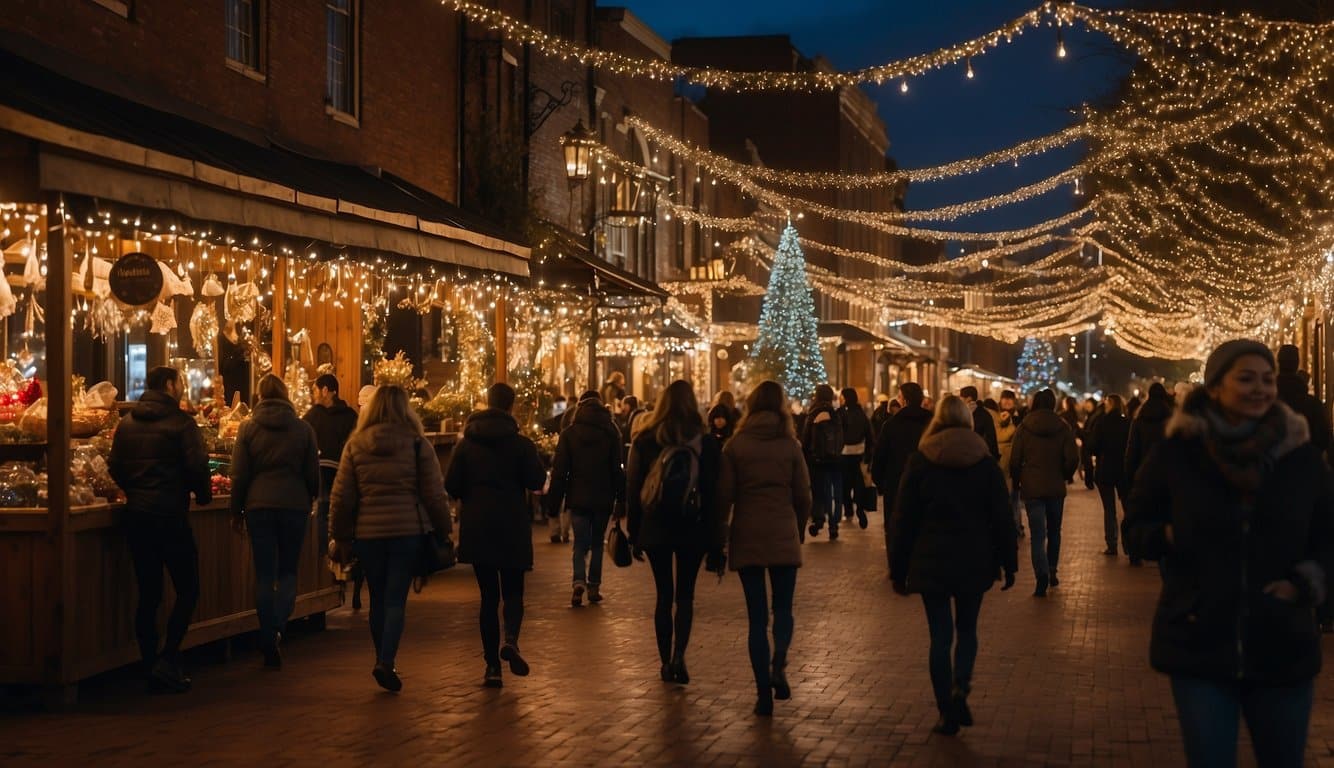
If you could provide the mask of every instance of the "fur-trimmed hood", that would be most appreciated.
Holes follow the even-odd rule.
[[[1203,409],[1213,407],[1205,389],[1201,387],[1193,391],[1186,399],[1182,407],[1178,408],[1168,422],[1165,431],[1167,437],[1180,437],[1186,439],[1204,438],[1209,432],[1210,426]],[[1283,415],[1284,433],[1282,440],[1271,450],[1272,457],[1276,459],[1286,455],[1302,445],[1310,441],[1310,428],[1305,418],[1290,408],[1280,400],[1276,400],[1273,406]]]

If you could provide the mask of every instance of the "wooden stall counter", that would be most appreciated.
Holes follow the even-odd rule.
[[[85,678],[138,660],[133,618],[137,595],[133,566],[122,527],[124,508],[120,505],[73,506],[69,522],[70,551],[62,574],[50,530],[49,511],[44,508],[0,508],[0,615],[7,620],[0,623],[0,683],[26,683],[68,687]],[[228,497],[216,497],[211,504],[194,506],[188,511],[199,554],[200,599],[184,644],[187,648],[257,629],[254,605],[254,576],[249,538],[231,529]],[[293,618],[319,616],[340,604],[341,594],[320,552],[325,532],[317,532],[314,516],[309,522],[298,575],[298,593]],[[166,607],[174,598],[169,585],[159,619],[165,628]],[[50,610],[61,599],[76,608],[65,612]],[[51,614],[67,616],[73,627],[61,627]]]

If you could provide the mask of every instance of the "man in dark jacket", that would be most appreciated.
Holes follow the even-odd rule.
[[[1310,441],[1322,455],[1327,452],[1331,443],[1331,424],[1323,404],[1317,398],[1310,394],[1308,386],[1299,372],[1299,349],[1293,345],[1284,345],[1279,348],[1277,356],[1278,372],[1276,378],[1279,400],[1304,417],[1308,423],[1310,431]]]
[[[1128,489],[1133,484],[1136,474],[1152,450],[1164,437],[1166,426],[1173,412],[1172,402],[1163,384],[1155,382],[1149,387],[1147,399],[1136,415],[1131,424],[1127,445],[1124,470]]]
[[[1051,389],[1043,389],[1034,396],[1032,409],[1017,429],[1012,447],[1010,472],[1018,487],[1028,515],[1032,564],[1037,582],[1034,596],[1045,597],[1048,586],[1058,586],[1057,570],[1061,538],[1061,527],[1067,483],[1078,468],[1079,454],[1073,434],[1064,420],[1055,412],[1056,398]]]
[[[900,386],[899,397],[903,407],[889,419],[875,441],[871,472],[873,481],[882,497],[882,507],[886,524],[885,530],[887,563],[892,551],[890,522],[893,512],[892,507],[897,496],[901,477],[909,457],[916,451],[921,437],[932,416],[931,412],[921,406],[925,396],[922,387],[917,382],[905,382]]]
[[[515,390],[500,382],[488,389],[488,408],[472,414],[465,424],[463,438],[454,450],[445,479],[445,490],[451,497],[461,500],[459,561],[472,564],[481,594],[480,625],[486,669],[485,684],[489,687],[501,687],[500,660],[508,661],[513,675],[528,675],[528,665],[519,654],[518,639],[523,617],[524,573],[533,566],[533,552],[530,514],[525,492],[541,490],[547,477],[534,443],[520,433],[519,426],[510,413],[516,398]],[[497,612],[504,597],[504,647],[500,645],[501,632]]]
[[[835,391],[828,384],[819,384],[815,389],[809,414],[803,426],[802,443],[810,474],[815,502],[808,531],[811,536],[817,536],[824,523],[828,524],[830,541],[837,540],[839,534],[840,508],[843,495],[842,454],[843,440],[842,425],[834,406]]]
[[[975,386],[966,386],[960,389],[960,396],[968,405],[973,414],[974,430],[984,440],[992,457],[999,462],[1000,452],[996,432],[995,422],[986,409],[979,406],[978,391]]]
[[[1123,411],[1122,398],[1115,394],[1109,394],[1104,398],[1102,415],[1088,439],[1085,448],[1095,461],[1095,480],[1103,507],[1104,517],[1105,554],[1114,557],[1118,555],[1117,497],[1124,508],[1129,491],[1130,483],[1125,471],[1125,456],[1131,425],[1130,419]],[[1139,559],[1132,556],[1132,565],[1139,565]]]
[[[125,515],[127,540],[135,569],[138,591],[135,627],[141,655],[152,685],[163,690],[184,693],[192,684],[182,668],[179,651],[199,596],[199,557],[187,514],[191,492],[199,504],[211,503],[210,475],[204,442],[196,424],[179,406],[184,384],[175,368],[156,367],[146,376],[146,389],[138,403],[116,428],[109,464],[110,475],[127,495]],[[163,567],[171,577],[176,599],[168,620],[166,639],[159,654],[156,611],[163,598]]]
[[[616,504],[624,496],[625,480],[622,464],[622,435],[597,393],[590,391],[578,403],[573,423],[560,435],[554,455],[550,487],[546,499],[548,517],[558,517],[563,503],[570,512],[573,537],[573,581],[572,606],[580,607],[586,590],[590,604],[601,602],[600,584],[602,571],[603,545],[608,524]]]
[[[339,397],[339,381],[333,374],[323,374],[316,378],[313,387],[313,405],[302,418],[314,429],[319,452],[320,484],[317,527],[320,554],[325,554],[328,544],[328,518],[330,494],[346,441],[356,427],[358,414]]]

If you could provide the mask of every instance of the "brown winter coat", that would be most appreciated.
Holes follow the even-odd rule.
[[[812,503],[811,484],[801,444],[787,432],[777,413],[758,413],[746,421],[724,448],[719,484],[719,522],[724,529],[730,524],[728,559],[732,570],[754,566],[801,566],[801,533],[808,520]]]
[[[451,530],[440,467],[433,448],[410,426],[384,423],[354,432],[344,450],[331,494],[329,523],[331,538],[340,542],[414,535],[423,531],[443,531],[447,536]],[[424,509],[427,517],[423,519],[418,505]]]
[[[1025,501],[1038,498],[1066,497],[1066,481],[1073,476],[1079,465],[1079,456],[1073,433],[1062,418],[1052,410],[1038,409],[1030,412],[1018,426],[1012,445],[1009,470],[1012,478],[1019,482],[1020,495]]]

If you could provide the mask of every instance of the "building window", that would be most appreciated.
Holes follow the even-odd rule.
[[[327,38],[327,103],[332,111],[356,116],[357,79],[356,22],[355,0],[326,0]]]
[[[255,72],[262,72],[261,55],[262,29],[261,0],[225,0],[225,20],[227,40],[227,59]]]

